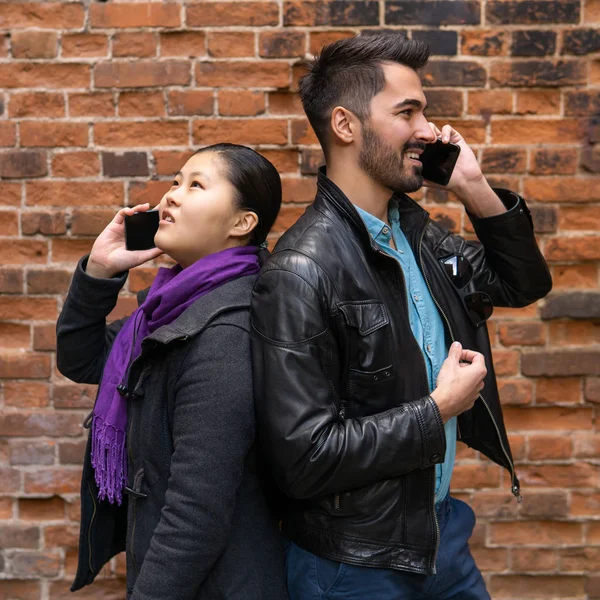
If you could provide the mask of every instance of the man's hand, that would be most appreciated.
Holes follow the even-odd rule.
[[[463,349],[459,342],[454,342],[451,346],[447,358],[444,362],[437,378],[437,387],[431,394],[438,407],[444,423],[452,417],[459,415],[472,407],[484,385],[483,381],[487,373],[484,356],[474,351]]]
[[[455,143],[460,147],[461,151],[449,182],[447,186],[440,186],[434,183],[426,181],[424,186],[447,190],[454,193],[467,209],[471,213],[480,218],[497,215],[506,212],[505,206],[492,189],[483,174],[474,153],[460,134],[448,124],[444,125],[441,131],[433,122],[428,123],[437,138],[441,138],[443,143]]]

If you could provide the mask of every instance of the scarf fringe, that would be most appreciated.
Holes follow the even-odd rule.
[[[111,504],[116,501],[119,506],[122,502],[122,490],[127,484],[127,460],[125,448],[126,433],[105,422],[101,417],[97,415],[93,417],[92,428],[91,462],[95,472],[95,480],[98,487],[98,499],[103,500],[108,499]]]

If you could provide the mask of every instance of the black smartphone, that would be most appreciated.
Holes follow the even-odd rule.
[[[424,179],[440,185],[445,186],[449,183],[452,173],[460,153],[460,148],[457,144],[451,143],[444,143],[439,139],[431,144],[427,144],[425,149],[420,158],[423,165],[422,174]]]
[[[159,210],[153,210],[151,211],[141,212],[135,213],[130,216],[125,215],[125,233],[126,249],[131,251],[138,250],[147,250],[155,247],[154,238],[159,226]]]

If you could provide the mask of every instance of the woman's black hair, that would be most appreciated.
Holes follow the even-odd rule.
[[[254,150],[245,146],[228,143],[219,143],[199,149],[195,154],[210,152],[218,154],[224,165],[224,174],[237,191],[237,196],[235,200],[238,204],[239,208],[253,212],[258,216],[258,223],[251,235],[249,245],[260,245],[266,241],[267,236],[277,217],[280,209],[282,198],[282,191],[281,180],[278,172],[271,162]]]

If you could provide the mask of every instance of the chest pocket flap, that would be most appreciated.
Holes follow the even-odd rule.
[[[383,301],[369,301],[344,302],[338,305],[348,326],[356,328],[361,336],[366,336],[389,323],[389,317]]]

